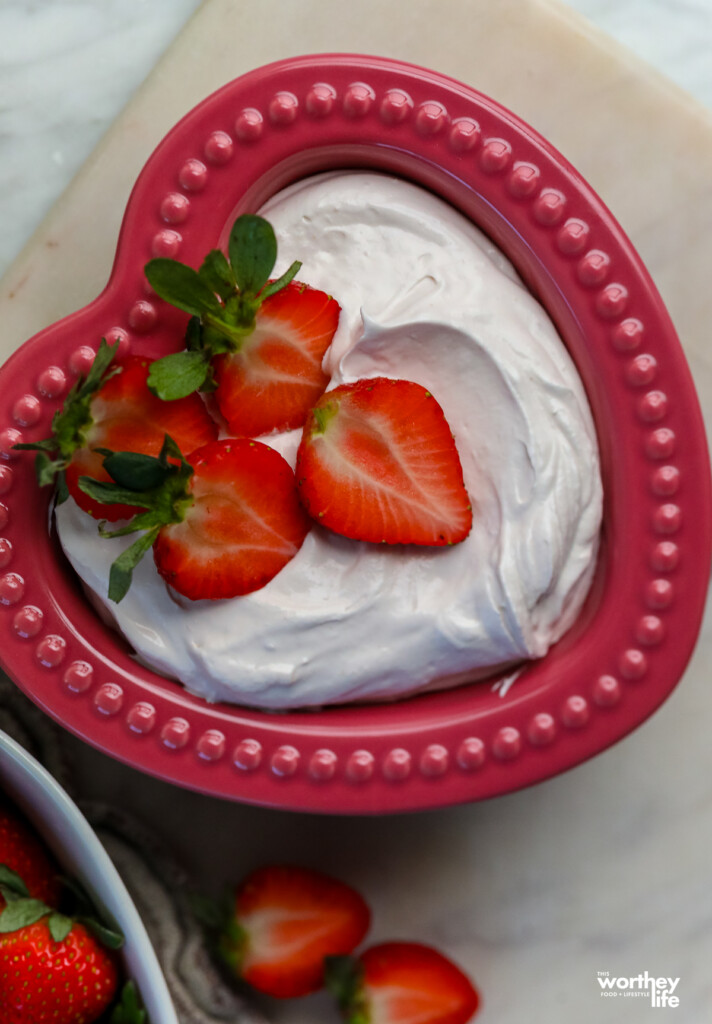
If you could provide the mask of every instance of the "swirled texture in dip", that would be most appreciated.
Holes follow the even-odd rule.
[[[588,590],[596,559],[602,499],[596,438],[584,390],[568,353],[546,315],[497,248],[463,216],[441,200],[409,183],[376,174],[355,172],[326,175],[296,184],[271,200],[262,211],[277,232],[280,256],[275,276],[297,258],[304,263],[299,278],[334,295],[342,306],[339,328],[325,360],[332,386],[365,377],[407,378],[425,386],[437,397],[453,430],[475,515],[470,537],[452,548],[389,547],[348,540],[315,525],[295,558],[263,589],[232,600],[191,602],[168,592],[148,556],[138,567],[129,593],[117,607],[106,599],[110,563],[133,538],[100,540],[95,523],[70,501],[56,510],[60,540],[73,566],[143,662],[205,698],[274,709],[399,696],[474,678],[543,654],[574,622]],[[294,462],[300,431],[263,438]]]

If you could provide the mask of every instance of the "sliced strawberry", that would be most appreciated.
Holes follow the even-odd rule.
[[[130,503],[143,508],[127,525],[111,532],[101,529],[102,536],[112,537],[144,530],[143,534],[113,562],[109,584],[109,599],[120,601],[130,585],[133,568],[152,545],[158,573],[177,591],[192,600],[232,598],[263,587],[295,556],[308,531],[310,523],[297,497],[293,471],[277,451],[257,441],[230,438],[205,444],[185,459],[172,439],[166,436],[158,458],[129,452],[108,453],[103,464],[112,482],[105,483],[82,476],[78,486],[101,504]]]
[[[326,977],[328,986],[337,998],[346,1021],[350,1024],[465,1024],[472,1019],[480,1003],[478,992],[467,977],[457,966],[435,949],[419,943],[391,942],[371,947],[358,958],[340,957],[327,962]]]
[[[129,517],[137,511],[137,507],[120,504],[106,507],[88,497],[78,486],[80,475],[107,482],[110,478],[103,467],[103,456],[93,449],[101,448],[116,451],[130,451],[158,457],[166,433],[173,437],[181,451],[187,454],[217,437],[217,427],[199,396],[194,394],[174,402],[164,402],[153,394],[146,385],[151,360],[137,356],[130,356],[116,364],[118,372],[111,376],[96,394],[90,404],[91,426],[84,432],[84,445],[76,450],[65,472],[68,490],[83,510],[94,516],[112,521]]]
[[[349,953],[361,942],[370,925],[370,911],[360,895],[342,882],[312,870],[293,866],[270,866],[255,870],[236,891],[233,916],[220,938],[220,950],[225,960],[238,975],[258,990],[279,998],[302,996],[319,989],[324,984],[324,959],[329,956]]]
[[[305,425],[297,459],[296,472],[300,497],[310,515],[321,524],[350,538],[380,543],[408,543],[437,546],[458,543],[468,535],[472,522],[471,503],[464,486],[462,468],[451,430],[436,399],[423,387],[410,381],[376,378],[343,385],[325,393],[313,409]]]
[[[330,295],[293,280],[282,290],[265,300],[257,312],[254,330],[244,340],[238,352],[216,357],[214,365],[217,403],[231,433],[237,436],[253,436],[303,426],[310,409],[325,390],[329,379],[322,369],[322,361],[337,328],[340,311],[339,304]]]
[[[259,442],[243,439],[228,439],[203,446],[189,456],[188,461],[195,471],[190,486],[193,503],[182,522],[164,527],[160,532],[154,546],[154,559],[160,575],[179,592],[192,599],[233,597],[259,589],[272,579],[296,554],[308,531],[309,523],[299,503],[292,468],[275,450]]]

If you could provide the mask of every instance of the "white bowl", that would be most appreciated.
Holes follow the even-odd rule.
[[[126,974],[133,979],[140,993],[151,1024],[179,1024],[163,973],[140,917],[122,880],[109,856],[83,814],[51,775],[15,741],[0,731],[0,787],[26,816],[44,840],[66,872],[80,880],[99,908],[104,909],[114,918],[126,939],[122,952]]]

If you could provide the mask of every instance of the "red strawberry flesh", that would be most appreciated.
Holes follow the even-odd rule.
[[[296,473],[302,501],[312,517],[325,526],[350,538],[380,543],[409,543],[438,546],[458,543],[468,535],[472,522],[471,503],[464,486],[461,464],[451,430],[436,399],[424,387],[409,381],[374,378],[340,386],[323,394],[306,423],[298,455]]]
[[[10,807],[0,800],[0,863],[5,865],[20,876],[27,888],[31,897],[38,899],[52,907],[56,907],[60,899],[61,885],[58,875],[58,868],[49,851],[41,840],[15,809]],[[5,905],[5,900],[0,893],[0,911]]]
[[[293,281],[283,289],[265,300],[257,312],[254,330],[245,339],[239,352],[233,355],[218,356],[215,361],[216,400],[232,435],[253,437],[270,432],[292,429],[303,425],[309,410],[325,389],[329,379],[322,368],[322,361],[337,328],[340,310],[338,303],[326,293]]]
[[[467,1024],[476,1012],[480,1002],[478,993],[468,978],[457,966],[435,949],[418,943],[392,942],[375,946],[365,951],[359,959],[361,974],[360,991],[356,995],[359,1017],[347,1014],[347,1020],[366,1024]]]
[[[240,947],[233,951],[233,964],[244,979],[258,990],[279,998],[302,996],[319,989],[323,983],[325,957],[350,952],[361,942],[370,924],[370,911],[361,896],[343,882],[309,869],[285,865],[264,867],[254,872],[237,891],[235,903],[235,919],[242,937]]]
[[[297,497],[293,471],[279,453],[262,443],[245,439],[225,439],[200,447],[187,458],[194,471],[188,489],[194,501],[182,522],[162,527],[154,545],[154,559],[160,575],[180,593],[192,599],[220,599],[238,596],[261,588],[292,559],[303,542],[310,525]]]

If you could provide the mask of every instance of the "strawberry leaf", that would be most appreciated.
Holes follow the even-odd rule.
[[[104,461],[104,466],[114,482],[120,486],[133,491],[143,491],[160,487],[171,473],[171,463],[162,463],[160,459],[140,453],[130,452],[111,452],[106,454]],[[106,450],[101,450],[102,455]]]
[[[29,892],[25,883],[19,874],[4,864],[0,864],[0,891],[7,903],[20,898],[25,898],[29,897]]]
[[[152,546],[160,530],[160,526],[156,526],[142,535],[128,548],[113,561],[110,571],[108,594],[110,600],[119,603],[129,590],[132,580],[133,571],[144,555]]]
[[[54,912],[50,916],[47,923],[51,936],[55,942],[63,942],[67,937],[72,929],[73,923],[72,918],[58,912]]]
[[[237,285],[232,269],[222,251],[213,249],[205,258],[199,270],[199,275],[212,290],[224,301],[235,292]]]
[[[39,450],[35,459],[35,468],[37,483],[42,487],[52,483],[60,470],[58,468],[57,462],[51,459],[45,450]],[[56,450],[56,446],[53,450]]]
[[[111,482],[97,481],[90,477],[83,476],[79,478],[78,485],[80,489],[94,500],[103,504],[119,504],[138,505],[139,498],[143,504],[139,507],[146,506],[147,492],[140,492],[130,488],[121,487],[117,484]],[[119,536],[129,532],[134,532],[136,528],[129,529],[124,528],[104,535],[109,536]]]
[[[156,258],[146,264],[144,270],[149,283],[158,295],[171,304],[192,315],[201,316],[207,313],[220,317],[222,308],[212,289],[194,269],[177,261],[167,258]]]
[[[120,1001],[114,1008],[109,1019],[109,1024],[147,1024],[147,1017],[146,1012],[141,1005],[135,983],[129,979],[123,987]]]
[[[211,375],[210,368],[209,355],[203,348],[171,354],[153,362],[149,368],[148,386],[159,398],[169,401],[183,398],[203,388],[207,378]]]
[[[70,922],[75,921],[82,924],[100,940],[103,944],[112,949],[118,949],[123,945],[124,939],[122,934],[113,919],[104,912],[104,916],[108,919],[108,923],[97,920],[97,912],[91,896],[77,878],[63,876],[61,880],[64,886],[73,896],[74,905]],[[60,918],[66,915],[55,915]]]
[[[264,301],[267,298],[275,294],[287,286],[300,270],[302,263],[298,261],[294,261],[285,273],[275,280],[268,282],[264,288],[260,291],[259,296],[260,301]]]
[[[42,900],[27,898],[25,899],[18,899],[8,903],[0,915],[0,934],[13,932],[36,922],[52,911]]]
[[[122,948],[124,944],[124,936],[117,928],[109,926],[89,916],[82,916],[75,919],[81,923],[107,948],[113,950],[117,950]]]
[[[53,483],[57,475],[62,473],[69,463],[74,452],[84,446],[87,432],[92,424],[90,407],[92,399],[101,386],[112,376],[119,371],[119,367],[111,368],[111,363],[118,350],[118,341],[111,347],[103,337],[87,376],[78,380],[68,394],[62,408],[55,413],[52,422],[52,437],[36,442],[18,444],[13,447],[20,450],[34,450],[38,452],[35,464],[37,479],[40,486]]]
[[[277,243],[274,231],[268,221],[256,215],[246,214],[237,218],[230,233],[228,247],[230,262],[238,286],[241,292],[254,297],[264,286],[268,280],[277,258]]]
[[[66,477],[64,471],[62,471],[57,474],[56,504],[60,505],[66,501],[69,497],[69,490],[66,481]]]

